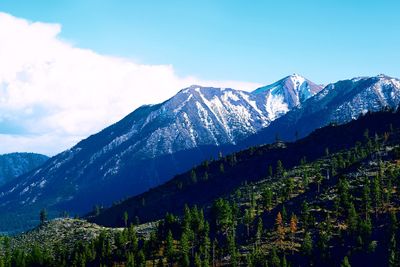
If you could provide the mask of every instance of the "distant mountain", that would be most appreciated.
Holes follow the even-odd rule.
[[[299,105],[311,97],[319,92],[323,86],[314,84],[314,83],[297,74],[293,74],[282,79],[270,85],[256,89],[252,94],[263,94],[267,93],[272,98],[275,96],[283,96],[284,100],[283,102],[286,103],[289,110]]]
[[[326,86],[326,87],[313,97],[304,102],[301,106],[297,106],[280,118],[271,123],[268,127],[251,136],[241,144],[243,147],[265,143],[273,142],[276,136],[289,141],[297,138],[306,136],[315,129],[322,127],[331,123],[345,123],[357,118],[360,114],[364,114],[370,111],[377,111],[388,108],[397,109],[400,103],[400,79],[390,77],[383,75],[379,75],[375,77],[363,77],[340,81]]]
[[[44,163],[49,157],[40,154],[30,153],[12,153],[0,155],[0,185],[2,185],[13,180],[13,179],[38,167]]]
[[[0,211],[9,214],[16,213],[29,219],[23,221],[31,225],[37,222],[37,213],[42,207],[47,207],[53,217],[65,210],[74,213],[88,212],[96,203],[108,205],[125,196],[135,195],[160,184],[206,159],[216,156],[220,151],[227,152],[234,150],[234,145],[249,136],[256,133],[287,112],[298,103],[302,103],[322,88],[297,75],[292,75],[281,80],[274,85],[251,93],[234,89],[192,86],[180,91],[173,97],[161,104],[142,106],[117,123],[82,141],[72,148],[52,158],[39,169],[20,177],[13,183],[0,189]],[[5,225],[0,223],[0,228]]]

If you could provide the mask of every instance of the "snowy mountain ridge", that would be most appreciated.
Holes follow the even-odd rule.
[[[316,129],[327,125],[332,122],[340,124],[348,122],[367,112],[376,112],[388,108],[397,109],[400,104],[400,80],[396,78],[390,77],[382,74],[372,77],[360,77],[329,84],[322,90],[301,105],[295,107],[280,118],[276,120],[253,136],[246,140],[248,145],[272,142],[274,134],[279,133],[280,137],[289,141],[299,137],[304,137]]]
[[[105,152],[133,138],[137,138],[137,142],[131,143],[124,153],[132,151],[141,158],[149,158],[172,153],[182,150],[191,149],[203,145],[210,145],[235,144],[240,140],[252,134],[269,125],[270,122],[286,113],[292,108],[306,100],[322,89],[299,75],[285,77],[280,82],[284,85],[273,90],[263,92],[257,91],[251,93],[229,88],[216,88],[193,85],[178,92],[175,96],[159,105],[138,123],[134,124],[129,131],[114,139],[102,149],[99,153]]]
[[[293,74],[282,79],[270,85],[256,89],[252,94],[267,94],[271,96],[279,95],[284,97],[284,101],[288,104],[288,110],[300,105],[309,98],[318,93],[323,87],[312,82],[301,76],[297,74]]]

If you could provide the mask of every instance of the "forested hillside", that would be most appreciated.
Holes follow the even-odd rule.
[[[398,189],[400,182],[400,134],[399,113],[382,112],[367,115],[346,125],[325,127],[309,137],[292,144],[279,143],[274,146],[255,148],[208,163],[209,176],[204,183],[218,176],[209,168],[215,164],[220,167],[215,171],[222,177],[229,169],[239,165],[244,154],[249,162],[263,155],[258,151],[287,151],[294,153],[290,148],[307,144],[313,153],[306,157],[302,156],[297,163],[286,163],[284,156],[273,164],[263,165],[263,175],[258,178],[243,180],[241,184],[211,201],[196,205],[184,205],[180,211],[176,206],[176,212],[167,211],[160,220],[141,225],[141,219],[127,210],[120,215],[121,228],[104,228],[81,220],[64,218],[50,223],[46,222],[46,212],[41,213],[42,224],[39,228],[25,234],[14,237],[2,237],[0,266],[23,266],[27,265],[46,266],[351,266],[399,266],[398,225],[398,212],[400,205],[400,196]],[[325,147],[319,157],[319,146],[325,139],[336,138],[332,147]],[[189,172],[190,186],[196,186],[200,180],[195,172]],[[205,163],[195,169],[208,167]],[[182,191],[189,187],[182,186]]]
[[[136,216],[143,222],[159,219],[167,212],[181,213],[185,204],[203,206],[210,205],[216,198],[225,196],[241,185],[266,179],[270,175],[271,167],[274,171],[279,160],[286,168],[290,168],[300,163],[302,159],[312,161],[324,155],[328,149],[331,153],[352,147],[357,143],[364,140],[364,134],[367,128],[372,136],[386,132],[390,127],[395,128],[400,127],[400,113],[382,112],[365,115],[347,124],[341,125],[333,125],[317,130],[309,136],[294,143],[286,143],[278,142],[274,144],[251,148],[243,151],[226,156],[222,155],[220,159],[207,161],[187,172],[174,178],[170,181],[145,193],[126,200],[121,203],[103,211],[94,218],[90,217],[91,221],[109,226],[123,226],[122,213],[128,212],[132,222]]]

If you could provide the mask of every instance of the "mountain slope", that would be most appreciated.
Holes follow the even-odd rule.
[[[322,127],[331,123],[344,123],[356,118],[361,114],[371,111],[378,111],[387,108],[397,108],[400,102],[400,80],[383,75],[379,75],[375,77],[368,77],[356,78],[349,80],[345,80],[330,84],[313,97],[303,103],[302,105],[295,108],[274,122],[267,128],[252,136],[243,142],[244,147],[257,144],[273,142],[276,135],[285,140],[294,140],[299,137],[303,137],[307,135],[315,129]]]
[[[142,225],[127,225],[135,214],[124,213],[119,219],[125,228],[104,228],[79,220],[63,219],[45,223],[30,232],[10,238],[1,237],[0,250],[3,256],[0,262],[23,262],[30,266],[42,265],[51,266],[112,266],[116,265],[203,266],[351,266],[399,266],[399,246],[396,241],[400,235],[398,219],[400,200],[398,192],[400,181],[400,140],[400,113],[381,112],[363,117],[346,125],[325,127],[312,134],[316,142],[308,142],[308,147],[298,146],[306,153],[315,149],[315,144],[336,137],[332,150],[309,160],[303,159],[292,167],[277,168],[266,176],[253,171],[261,168],[255,160],[266,152],[263,147],[250,149],[245,158],[248,162],[243,162],[241,153],[227,158],[230,165],[225,170],[231,174],[237,173],[240,164],[256,163],[252,172],[254,179],[237,187],[220,198],[212,200],[212,205],[185,207],[181,216],[168,212],[162,220]],[[220,170],[212,170],[212,162],[209,166],[210,179],[223,178]],[[378,133],[371,138],[366,129]],[[226,163],[224,158],[215,163]],[[281,143],[274,148],[284,147]],[[286,151],[290,160],[292,154]],[[188,190],[186,185],[180,190]],[[147,206],[146,202],[142,202],[142,206]]]
[[[30,153],[12,153],[0,155],[0,185],[2,185],[13,180],[15,178],[36,168],[44,163],[49,157],[40,154]]]
[[[72,148],[52,158],[40,168],[26,175],[19,177],[15,182],[0,189],[0,211],[11,216],[16,213],[27,220],[22,220],[31,225],[37,222],[37,212],[44,207],[48,208],[51,216],[55,216],[65,210],[71,213],[87,212],[96,204],[108,205],[114,201],[123,197],[137,194],[168,180],[175,175],[186,170],[205,159],[216,156],[225,146],[233,145],[270,124],[273,120],[287,112],[293,104],[286,103],[285,90],[302,91],[296,87],[307,87],[303,84],[308,83],[305,79],[303,83],[295,84],[271,96],[269,91],[254,93],[224,88],[210,88],[194,86],[184,89],[170,99],[160,104],[140,107],[117,123],[82,141]],[[0,223],[0,228],[10,223]],[[235,148],[227,147],[227,152]]]
[[[177,176],[172,180],[145,193],[128,199],[117,205],[105,210],[99,215],[89,220],[108,226],[121,226],[123,222],[122,218],[125,211],[129,213],[131,218],[138,216],[141,221],[150,221],[162,218],[166,212],[178,213],[182,211],[185,204],[203,206],[209,205],[216,198],[224,196],[242,184],[259,180],[268,176],[268,165],[275,166],[278,160],[282,161],[286,169],[298,164],[304,156],[309,162],[326,154],[326,148],[331,153],[354,146],[356,142],[364,139],[365,130],[369,128],[369,132],[381,134],[393,128],[400,128],[400,113],[381,112],[367,115],[347,124],[336,126],[328,126],[317,130],[307,137],[294,143],[289,143],[284,146],[279,144],[263,146],[242,151],[216,161],[205,163],[183,174]],[[193,180],[193,173],[197,175]],[[224,168],[221,172],[221,163]]]
[[[293,74],[282,79],[270,85],[256,89],[252,94],[262,94],[269,93],[271,97],[278,95],[284,96],[284,102],[288,104],[288,108],[289,110],[297,106],[298,106],[309,98],[321,91],[321,86],[317,85],[301,76],[297,74]]]

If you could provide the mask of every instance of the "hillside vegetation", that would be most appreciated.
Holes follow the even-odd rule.
[[[165,192],[152,203],[159,203],[161,209],[174,208],[166,211],[159,222],[145,225],[137,225],[142,219],[128,209],[132,198],[108,210],[100,211],[100,216],[90,218],[94,220],[108,214],[110,223],[123,228],[111,229],[73,220],[78,228],[100,229],[89,231],[99,233],[85,240],[81,230],[76,231],[75,242],[64,241],[66,245],[62,252],[47,253],[53,239],[47,237],[47,230],[38,236],[44,245],[29,248],[27,239],[22,236],[3,238],[2,246],[3,256],[0,264],[7,266],[21,266],[25,264],[42,266],[277,266],[399,266],[399,248],[397,241],[399,236],[398,211],[400,207],[400,195],[398,189],[400,182],[400,113],[383,112],[364,116],[358,120],[342,126],[331,126],[318,130],[309,137],[292,144],[278,143],[274,145],[254,148],[203,164],[189,172],[177,177],[163,188],[176,188],[172,193],[159,188],[149,191],[137,211],[150,209],[147,214],[158,211],[150,207],[152,192]],[[175,193],[189,191],[178,195],[183,197],[190,193],[196,201],[183,206],[161,205],[166,196],[175,198]],[[126,210],[117,215],[117,208],[124,204]],[[213,188],[226,184],[227,190]],[[202,171],[206,169],[208,178],[204,180]],[[233,183],[228,183],[228,175],[232,176]],[[324,140],[329,140],[332,146],[326,146]],[[64,219],[62,226],[71,219]],[[32,232],[40,233],[40,227]],[[18,249],[9,244],[18,244]],[[200,190],[196,196],[194,188]],[[199,197],[204,194],[206,201]],[[269,161],[265,161],[266,154]]]

